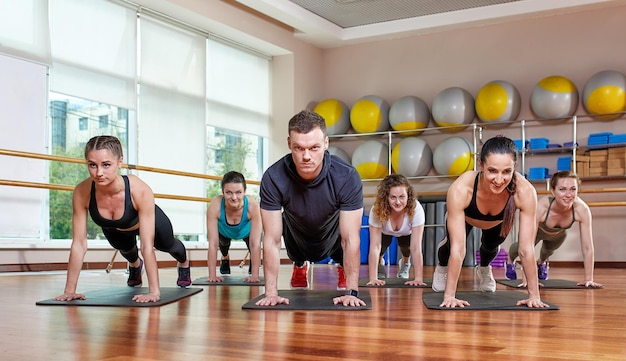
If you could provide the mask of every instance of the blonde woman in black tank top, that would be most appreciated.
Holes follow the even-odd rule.
[[[548,278],[548,258],[565,242],[567,231],[575,222],[579,223],[580,238],[584,269],[584,280],[576,285],[594,288],[600,288],[604,285],[594,282],[594,246],[592,232],[592,216],[588,205],[577,194],[580,184],[580,180],[576,174],[568,170],[555,173],[550,180],[551,195],[543,197],[538,201],[536,218],[538,229],[535,244],[542,242],[540,254],[537,260],[538,275],[540,280]],[[509,250],[509,260],[506,273],[508,279],[516,279],[514,259],[518,256],[517,243],[513,243]],[[526,286],[525,279],[519,286]]]

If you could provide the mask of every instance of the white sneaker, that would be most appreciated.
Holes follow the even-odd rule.
[[[409,272],[411,264],[409,263],[404,263],[402,257],[399,261],[398,266],[398,270],[397,277],[399,278],[408,279],[409,277]]]
[[[481,266],[476,266],[476,273],[479,279],[480,283],[479,289],[483,292],[495,292],[496,288],[496,283],[492,273],[492,266],[489,265],[485,267]]]
[[[447,272],[448,268],[447,266],[443,266],[437,265],[434,272],[432,286],[433,291],[437,292],[441,292],[445,291],[447,278]]]

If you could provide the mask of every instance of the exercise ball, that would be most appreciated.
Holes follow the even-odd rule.
[[[521,104],[521,98],[517,89],[510,83],[498,80],[487,83],[481,88],[476,96],[475,105],[476,113],[481,121],[485,123],[502,123],[511,122],[516,119],[520,112]]]
[[[458,176],[465,172],[473,169],[474,165],[474,156],[473,148],[470,142],[463,138],[454,136],[446,139],[438,145],[433,153],[433,165],[438,174],[443,175],[451,175]]]
[[[430,111],[427,104],[420,98],[413,96],[405,96],[395,101],[391,106],[389,112],[389,121],[391,128],[397,131],[419,129],[423,129],[427,127],[430,119]],[[423,132],[404,132],[400,135],[418,135]]]
[[[388,175],[389,156],[387,145],[375,140],[369,140],[360,144],[355,150],[352,156],[352,165],[355,167],[362,179],[369,179],[382,178]]]
[[[423,176],[427,174],[432,167],[432,163],[433,157],[431,148],[423,139],[415,137],[408,137],[403,139],[394,146],[392,150],[391,157],[392,167],[395,172],[410,177]]]
[[[436,95],[432,103],[432,116],[435,123],[440,127],[454,127],[445,130],[451,132],[462,131],[465,127],[460,127],[459,125],[469,124],[475,119],[474,99],[468,91],[459,87],[451,87],[443,90]]]
[[[378,96],[373,95],[369,95],[361,98],[354,104],[350,112],[350,121],[352,126],[357,133],[368,133],[386,131],[389,127],[389,105],[385,100]]]
[[[606,70],[594,74],[585,84],[583,90],[583,103],[584,107],[589,114],[602,114],[624,112],[626,109],[626,76],[618,71]],[[620,117],[620,113],[615,115],[604,115],[599,118],[614,119]]]
[[[348,130],[350,126],[350,111],[347,105],[339,100],[335,99],[325,99],[317,104],[313,111],[323,117],[325,121],[328,135],[336,135],[345,134]]]
[[[349,164],[351,164],[351,160],[350,157],[346,151],[341,148],[332,145],[328,147],[328,151],[331,155],[335,155]]]
[[[579,94],[576,85],[566,77],[556,75],[546,77],[539,81],[532,90],[530,102],[531,109],[536,116],[543,119],[552,119],[573,116],[578,106]]]

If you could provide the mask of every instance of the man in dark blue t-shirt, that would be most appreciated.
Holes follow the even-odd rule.
[[[277,282],[280,257],[281,236],[283,237],[288,256],[295,263],[291,281],[292,288],[308,288],[307,274],[309,261],[318,261],[330,257],[339,262],[338,271],[338,289],[346,290],[345,295],[333,299],[333,303],[348,306],[366,305],[358,296],[358,282],[360,262],[360,232],[363,209],[363,195],[361,179],[354,167],[327,152],[329,143],[324,119],[313,111],[303,111],[293,116],[289,123],[288,145],[291,152],[272,165],[264,174],[261,181],[260,197],[261,216],[264,229],[264,255],[265,297],[256,304],[265,305],[288,304],[289,300],[278,295]]]

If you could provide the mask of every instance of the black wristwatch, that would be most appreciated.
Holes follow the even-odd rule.
[[[347,296],[351,296],[358,297],[358,291],[356,290],[349,289],[351,290],[346,290],[345,295]]]

